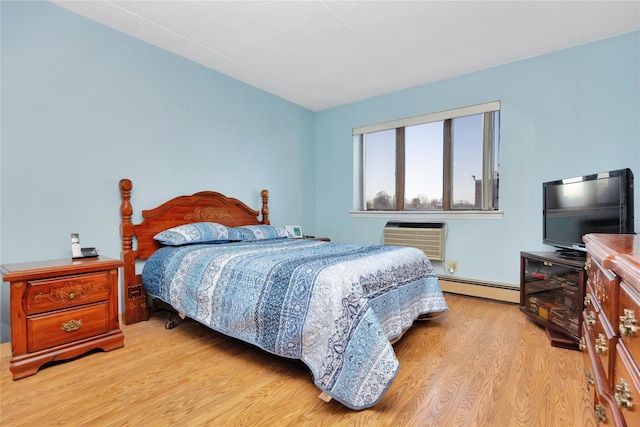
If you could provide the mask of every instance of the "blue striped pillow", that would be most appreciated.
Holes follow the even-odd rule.
[[[237,236],[237,232],[221,224],[210,222],[201,222],[197,223],[185,224],[165,230],[155,235],[154,239],[165,245],[178,246],[187,244],[202,243],[222,243],[234,240],[240,240]]]
[[[240,226],[233,229],[238,233],[237,237],[241,240],[246,241],[251,241],[291,237],[284,227],[276,227],[268,225],[248,225],[246,226]]]

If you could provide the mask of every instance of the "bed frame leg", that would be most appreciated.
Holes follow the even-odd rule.
[[[175,325],[174,321],[172,319],[172,314],[170,311],[169,316],[169,318],[165,324],[165,329],[173,329]]]
[[[175,326],[175,322],[172,315],[177,314],[183,321],[186,316],[182,313],[178,313],[168,304],[156,298],[153,298],[152,303],[152,312],[165,311],[168,313],[168,319],[165,324],[165,329],[173,329]]]

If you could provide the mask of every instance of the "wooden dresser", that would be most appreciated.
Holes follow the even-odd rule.
[[[104,257],[79,259],[64,259],[1,265],[3,281],[10,282],[10,298],[12,357],[9,366],[15,380],[35,374],[43,364],[53,361],[71,358],[93,349],[112,350],[123,346],[124,337],[119,327],[118,312],[118,268],[124,265],[122,261]]]
[[[640,371],[638,365],[640,358],[640,237],[632,235],[589,234],[584,236],[588,254],[585,266],[588,276],[583,317],[583,334],[581,345],[584,353],[585,367],[585,377],[588,389],[592,392],[593,406],[597,419],[601,424],[620,426],[640,426]]]

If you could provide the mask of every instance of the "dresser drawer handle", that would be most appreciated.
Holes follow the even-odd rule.
[[[580,351],[584,352],[586,348],[586,342],[584,337],[581,337],[578,346]]]
[[[608,350],[607,346],[607,342],[606,338],[603,334],[599,334],[598,338],[596,338],[595,343],[595,348],[598,354],[606,354]]]
[[[585,379],[587,386],[591,386],[595,384],[594,377],[593,379],[593,374],[591,370],[586,370],[584,371],[585,377]]]
[[[77,330],[83,325],[82,320],[75,320],[73,319],[69,321],[61,324],[61,329],[67,332],[72,332]]]
[[[615,402],[618,408],[625,409],[630,409],[633,405],[630,387],[628,383],[622,377],[619,384],[615,386],[615,391],[614,396]]]
[[[587,325],[590,327],[592,327],[596,325],[596,316],[594,312],[592,311],[590,311],[587,316]]]
[[[622,336],[633,336],[637,330],[636,321],[633,310],[625,308],[623,311],[624,315],[620,317],[619,331]]]
[[[606,410],[604,406],[604,405],[600,404],[600,403],[596,405],[595,412],[596,419],[600,422],[606,423],[607,418],[606,415]]]

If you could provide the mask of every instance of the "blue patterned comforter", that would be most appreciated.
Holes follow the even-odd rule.
[[[448,309],[430,262],[419,249],[377,245],[367,246],[292,239],[273,239],[260,241],[219,244],[205,244],[162,248],[148,259],[141,274],[146,291],[170,304],[178,311],[217,331],[245,341],[278,355],[302,360],[311,369],[316,386],[351,409],[367,408],[378,402],[394,379],[399,368],[390,340],[409,327],[420,314],[444,311]]]

